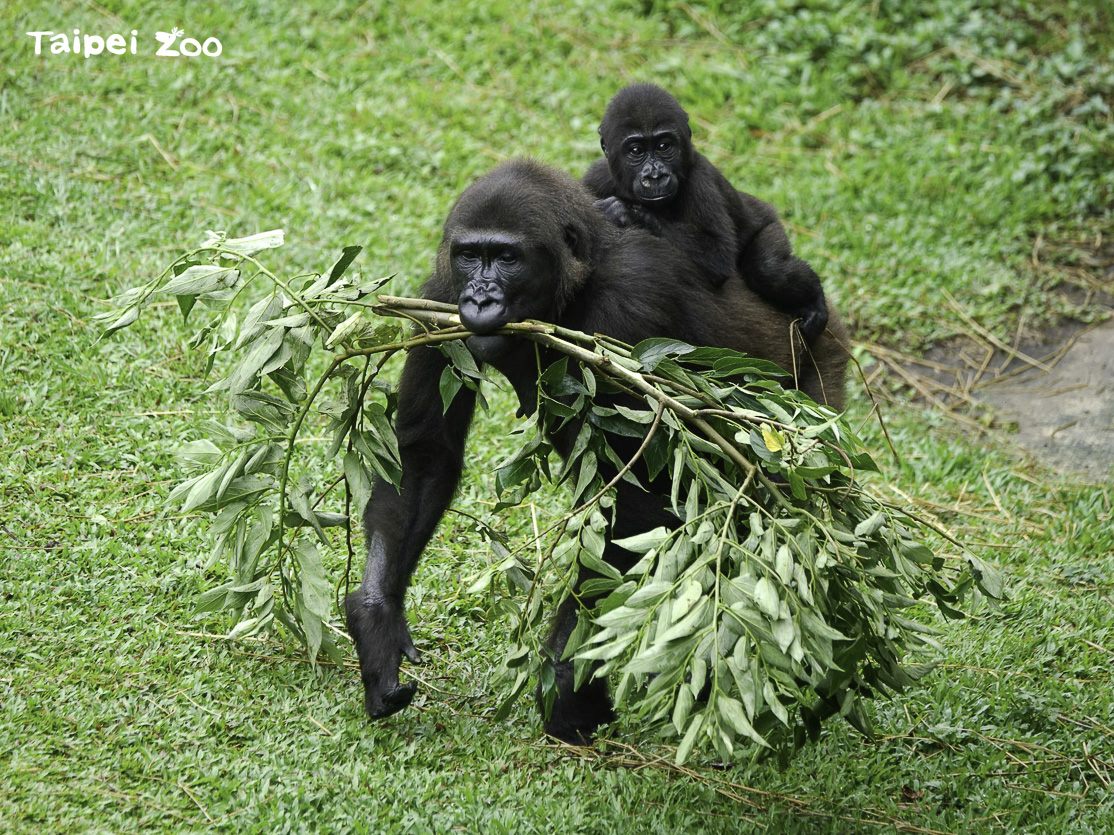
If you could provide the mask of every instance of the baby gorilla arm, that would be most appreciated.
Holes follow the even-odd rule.
[[[739,270],[748,286],[765,299],[800,319],[800,330],[805,340],[810,343],[825,330],[828,320],[828,310],[820,279],[808,263],[794,255],[784,228],[779,221],[775,220],[756,233],[739,255]]]

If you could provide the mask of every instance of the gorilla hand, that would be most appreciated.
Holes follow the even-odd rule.
[[[401,606],[389,602],[365,603],[360,591],[348,595],[345,600],[348,629],[356,644],[365,692],[365,710],[370,718],[384,718],[403,709],[409,705],[416,691],[416,684],[412,682],[400,685],[398,679],[399,667],[403,656],[415,663],[420,663],[421,657],[413,644]]]
[[[819,299],[800,311],[800,331],[806,343],[810,344],[825,330],[828,320],[828,311],[823,295]]]
[[[631,216],[625,203],[617,197],[612,196],[595,201],[596,208],[601,211],[608,221],[614,225],[621,227],[626,227],[631,225]]]
[[[630,226],[637,226],[644,229],[657,237],[662,237],[662,229],[659,220],[652,214],[639,205],[626,203],[619,198],[612,196],[595,201],[595,205],[613,225],[623,228]]]

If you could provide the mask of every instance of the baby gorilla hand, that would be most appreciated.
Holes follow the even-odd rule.
[[[636,226],[644,229],[657,237],[661,237],[662,231],[659,220],[639,205],[626,203],[619,198],[612,196],[595,201],[595,206],[612,224],[622,228],[630,226]]]
[[[799,311],[800,319],[799,328],[805,342],[811,344],[826,328],[829,316],[826,304],[822,296],[819,301]]]
[[[416,684],[412,682],[400,685],[398,679],[399,667],[403,656],[415,663],[420,663],[420,655],[413,644],[401,606],[387,602],[368,604],[362,599],[362,593],[358,591],[348,595],[345,600],[348,630],[356,645],[365,693],[365,710],[370,718],[384,718],[409,706],[416,690]]]
[[[595,205],[611,223],[619,227],[638,226],[658,237],[663,233],[658,219],[637,204],[627,204],[619,198],[612,196],[595,201]]]
[[[595,201],[595,206],[607,219],[611,223],[620,227],[625,227],[631,225],[631,216],[625,203],[617,197],[612,196]]]

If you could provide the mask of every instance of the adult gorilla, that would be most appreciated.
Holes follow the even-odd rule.
[[[808,263],[795,256],[774,207],[745,192],[737,191],[714,165],[693,148],[688,115],[673,96],[653,84],[634,84],[619,91],[609,103],[598,132],[605,159],[597,161],[584,176],[584,183],[599,200],[598,207],[618,226],[637,224],[666,240],[685,253],[708,281],[717,286],[738,275],[765,301],[799,318],[802,335],[809,344],[825,329],[829,313],[820,281]]]
[[[631,344],[654,335],[738,349],[791,367],[790,317],[763,304],[739,281],[712,291],[684,256],[663,241],[639,229],[620,230],[604,220],[587,191],[568,176],[530,161],[515,161],[502,165],[464,191],[447,219],[434,273],[422,290],[425,298],[458,303],[462,322],[476,334],[467,340],[472,353],[507,376],[528,408],[537,371],[533,343],[497,333],[504,324],[532,317],[580,330],[605,333]],[[447,360],[433,347],[411,350],[400,381],[396,427],[403,470],[401,491],[378,479],[364,515],[369,555],[360,589],[346,597],[347,623],[358,650],[367,714],[378,719],[408,706],[416,684],[399,684],[400,658],[418,659],[404,616],[404,596],[415,565],[452,497],[462,470],[464,444],[475,403],[474,393],[463,388],[444,413],[438,383]],[[606,681],[593,681],[574,692],[569,662],[558,664],[558,693],[546,731],[565,740],[583,740],[612,716]],[[833,321],[797,374],[801,389],[839,409],[846,361],[839,321]],[[612,534],[620,538],[670,522],[660,495],[668,495],[668,484],[656,483],[648,493],[621,482]],[[571,604],[557,615],[549,648],[558,659],[577,616]],[[609,544],[604,557],[618,566],[628,562],[629,553]],[[570,437],[553,439],[559,451],[568,452]],[[622,439],[615,438],[616,450],[623,455]]]

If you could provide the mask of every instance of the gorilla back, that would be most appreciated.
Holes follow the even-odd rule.
[[[508,377],[526,410],[532,409],[537,370],[533,344],[499,332],[506,323],[532,318],[633,343],[657,335],[699,344],[731,347],[793,368],[795,359],[790,317],[763,303],[739,281],[711,288],[681,253],[641,229],[616,229],[596,211],[591,194],[568,176],[530,161],[507,162],[466,189],[446,219],[435,272],[422,291],[427,298],[459,304],[461,320],[474,334],[467,342],[474,355]],[[400,658],[418,659],[404,615],[403,598],[416,563],[452,497],[462,469],[464,445],[475,402],[474,393],[461,389],[447,411],[442,410],[438,383],[447,361],[435,348],[420,347],[409,354],[400,383],[396,425],[403,472],[400,490],[378,479],[365,512],[368,559],[360,589],[346,598],[347,625],[358,649],[367,714],[378,719],[408,706],[416,685],[398,683]],[[606,681],[593,681],[574,691],[570,663],[557,664],[558,694],[545,730],[565,740],[583,741],[612,716]],[[815,398],[840,409],[846,360],[840,322],[833,317],[828,332],[811,345],[811,355],[796,364],[798,385]],[[660,497],[622,483],[618,491],[613,536],[624,537],[671,522]],[[572,601],[556,615],[548,650],[558,659],[577,617]],[[629,563],[630,554],[609,543],[604,558],[619,566]]]

